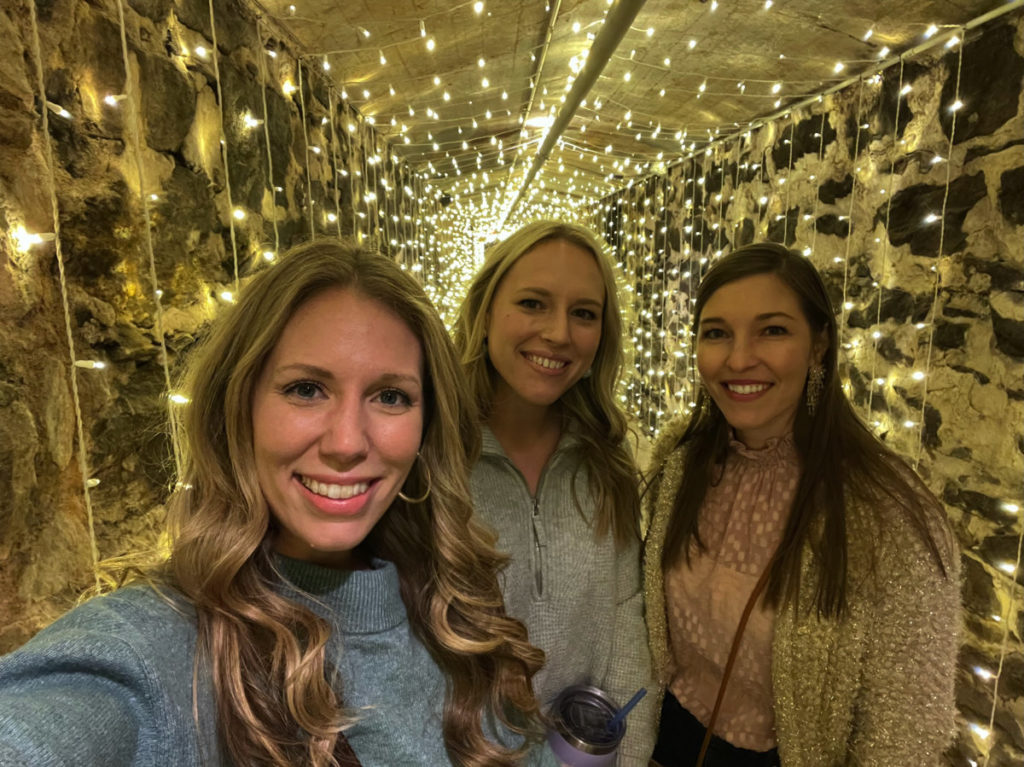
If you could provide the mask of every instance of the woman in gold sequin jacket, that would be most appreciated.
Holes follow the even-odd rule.
[[[821,278],[806,258],[777,244],[754,244],[737,249],[714,264],[700,284],[692,318],[700,387],[690,416],[665,427],[654,450],[645,501],[648,529],[645,551],[645,585],[652,654],[665,691],[655,762],[667,767],[889,765],[935,765],[955,729],[953,684],[959,632],[959,555],[942,507],[911,469],[864,427],[844,394],[837,371],[838,342],[835,315]]]

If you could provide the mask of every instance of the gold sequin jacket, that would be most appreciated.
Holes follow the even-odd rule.
[[[902,514],[879,515],[877,511],[851,505],[848,515],[848,614],[841,620],[817,618],[814,595],[818,581],[810,546],[804,551],[800,593],[794,603],[782,606],[776,617],[772,651],[772,672],[775,724],[782,767],[876,767],[937,765],[954,732],[954,680],[960,630],[959,555],[944,514],[936,507],[932,527],[948,576],[941,573],[925,545]],[[644,558],[646,608],[650,644],[657,677],[664,688],[669,682],[670,657],[661,559],[667,528],[682,477],[683,449],[676,446],[686,425],[679,419],[665,428],[653,451],[651,467],[661,467],[645,497],[645,518],[648,524]]]

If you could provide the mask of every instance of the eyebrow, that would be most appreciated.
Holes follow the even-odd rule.
[[[552,294],[549,290],[537,287],[523,287],[519,289],[519,293],[526,292],[538,295],[546,298],[550,298]],[[601,309],[604,307],[604,302],[589,298],[583,298],[573,302],[576,305],[583,305],[595,307]]]
[[[298,372],[308,376],[332,381],[336,378],[329,370],[313,365],[302,363],[294,363],[279,367],[275,372],[279,373],[290,372]],[[377,382],[385,384],[396,384],[400,383],[411,384],[418,386],[422,385],[420,376],[397,373],[385,373],[378,377]]]
[[[781,317],[795,321],[796,318],[784,312],[768,312],[757,315],[753,319],[756,321],[765,321],[777,317]],[[702,317],[699,324],[714,323],[728,324],[726,320],[720,317]]]

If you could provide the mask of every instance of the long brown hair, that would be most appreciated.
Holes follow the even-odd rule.
[[[627,421],[614,397],[623,361],[622,342],[622,321],[614,273],[600,241],[594,233],[580,225],[551,221],[538,221],[523,227],[506,239],[492,246],[483,266],[473,279],[458,313],[454,329],[455,343],[469,379],[469,384],[483,419],[489,416],[493,401],[493,377],[497,374],[486,353],[485,342],[488,311],[501,280],[518,259],[543,242],[561,240],[577,246],[592,254],[600,272],[605,291],[601,337],[589,377],[584,377],[562,395],[559,401],[570,421],[578,425],[582,445],[579,452],[590,476],[590,488],[597,505],[595,532],[599,538],[611,531],[619,546],[639,536],[640,505],[637,490],[638,471],[626,443]]]
[[[251,401],[254,384],[290,317],[306,301],[328,288],[347,287],[388,307],[406,323],[423,346],[426,414],[419,460],[406,482],[406,492],[416,498],[430,485],[428,501],[414,504],[397,500],[363,543],[370,553],[396,563],[410,624],[448,678],[442,725],[445,743],[454,764],[474,766],[515,764],[519,753],[490,742],[480,726],[488,710],[516,733],[536,725],[537,707],[530,681],[544,655],[529,644],[523,624],[506,616],[496,573],[504,563],[490,536],[473,522],[467,472],[479,449],[479,422],[448,334],[419,285],[390,260],[348,244],[322,240],[296,248],[245,287],[238,302],[215,325],[189,365],[184,385],[191,400],[183,415],[184,471],[168,512],[172,549],[165,577],[195,605],[199,628],[198,657],[211,667],[222,744],[236,765],[334,766],[339,730],[354,719],[344,708],[344,692],[329,685],[324,651],[331,629],[323,619],[281,594],[273,557],[275,523],[258,485],[253,455]]]
[[[836,317],[820,275],[806,258],[773,242],[742,246],[722,258],[711,267],[698,287],[693,317],[692,335],[695,339],[703,308],[716,290],[737,280],[761,274],[773,274],[795,292],[814,337],[825,335],[829,344],[821,362],[826,377],[814,414],[799,406],[794,425],[794,441],[801,463],[800,477],[766,590],[766,601],[775,607],[795,599],[800,587],[802,551],[812,544],[819,576],[815,602],[819,616],[840,617],[846,609],[848,557],[847,503],[853,500],[873,505],[883,498],[891,499],[925,542],[941,571],[945,573],[943,560],[929,527],[929,509],[939,505],[925,485],[892,451],[876,439],[857,416],[842,389],[837,369],[838,345]],[[704,550],[699,531],[699,515],[708,487],[718,482],[728,449],[731,429],[722,412],[703,388],[699,387],[692,416],[678,444],[685,447],[683,476],[668,525],[661,564],[665,571],[689,559],[691,540]]]

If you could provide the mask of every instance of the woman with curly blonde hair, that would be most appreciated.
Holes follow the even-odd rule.
[[[468,291],[456,323],[455,340],[483,421],[483,450],[470,479],[477,513],[498,532],[498,547],[512,558],[502,580],[508,613],[525,621],[532,642],[545,651],[548,663],[534,681],[538,696],[544,704],[570,685],[586,682],[602,688],[621,706],[648,680],[650,669],[641,589],[638,473],[627,443],[627,420],[614,399],[622,361],[622,330],[615,277],[601,241],[589,229],[569,223],[541,221],[528,225],[493,246]],[[653,711],[648,700],[630,715],[618,764],[646,765],[653,746]]]
[[[544,656],[528,643],[523,625],[506,615],[495,572],[504,563],[486,532],[472,521],[467,473],[480,444],[476,415],[447,333],[419,285],[390,260],[349,245],[322,241],[297,248],[253,279],[192,358],[186,380],[191,402],[183,413],[184,471],[169,507],[170,558],[145,580],[85,603],[0,662],[0,764],[313,766],[364,765],[514,765],[523,758],[537,727],[537,705],[529,683]],[[551,757],[538,749],[528,753],[534,761]]]

